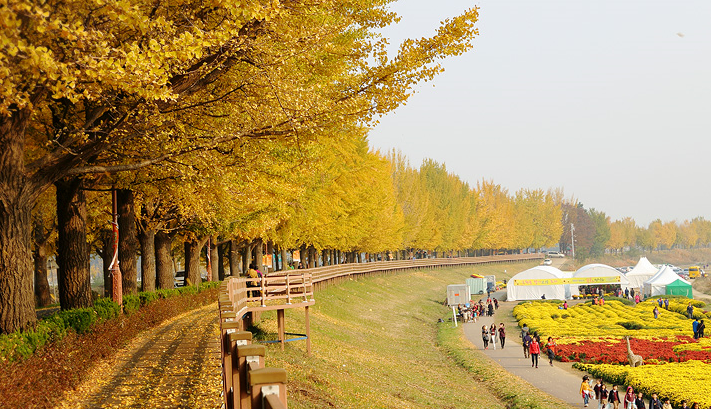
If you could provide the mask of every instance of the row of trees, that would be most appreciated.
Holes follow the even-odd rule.
[[[602,255],[606,252],[618,253],[631,249],[641,249],[650,251],[663,249],[682,248],[686,249],[711,246],[711,222],[701,217],[681,222],[673,221],[663,222],[658,219],[653,221],[647,226],[638,226],[634,219],[628,217],[613,221],[603,212],[595,209],[585,209],[581,203],[571,200],[562,204],[563,222],[563,233],[560,239],[560,245],[563,250],[572,250],[571,241],[574,236],[576,257],[583,259]],[[574,235],[571,234],[571,225],[574,226]]]
[[[365,176],[371,172],[387,172],[386,162],[368,153],[364,130],[375,118],[398,107],[410,96],[414,84],[429,80],[441,71],[440,60],[467,51],[475,34],[476,8],[443,22],[433,36],[404,41],[394,54],[388,52],[388,40],[377,33],[399,18],[387,9],[389,1],[350,0],[204,2],[189,0],[114,2],[75,0],[47,1],[9,0],[0,10],[0,275],[0,333],[30,328],[35,321],[33,294],[33,208],[38,220],[52,219],[56,222],[60,296],[63,309],[92,303],[89,285],[89,244],[106,239],[94,226],[107,224],[109,205],[90,202],[107,200],[109,188],[118,188],[121,238],[121,264],[126,292],[136,291],[135,247],[145,244],[142,260],[155,253],[158,271],[166,245],[179,236],[185,243],[189,261],[207,238],[218,234],[238,241],[281,234],[283,243],[295,243],[298,232],[319,224],[311,218],[312,204],[327,208],[332,197],[316,195],[330,187],[344,191],[342,207],[330,209],[336,217],[343,207],[354,213],[378,200],[352,185],[376,189]],[[56,200],[56,219],[37,209],[53,192]],[[34,237],[41,243],[49,230],[46,222]],[[335,218],[337,227],[347,230],[352,227]],[[353,172],[343,174],[341,165]]]

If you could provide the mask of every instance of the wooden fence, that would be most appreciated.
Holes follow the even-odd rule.
[[[251,332],[245,330],[257,320],[261,312],[273,310],[277,311],[278,339],[283,349],[286,341],[284,313],[286,309],[304,308],[306,333],[302,337],[293,339],[306,339],[307,355],[311,353],[309,314],[309,307],[314,305],[313,293],[320,288],[362,275],[393,272],[410,269],[437,268],[466,265],[520,262],[544,258],[542,254],[518,254],[496,256],[408,260],[345,264],[306,269],[275,272],[261,278],[230,277],[220,284],[219,303],[224,404],[227,409],[286,409],[286,370],[278,368],[264,368],[265,345],[253,344]]]

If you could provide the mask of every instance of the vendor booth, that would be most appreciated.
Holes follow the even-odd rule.
[[[648,280],[644,282],[644,293],[645,297],[665,295],[667,294],[666,286],[679,280],[691,286],[689,282],[680,278],[678,274],[673,271],[671,267],[664,265],[658,272],[658,273]]]
[[[544,295],[546,299],[558,299],[563,300],[570,297],[569,291],[566,298],[566,284],[568,287],[569,275],[566,281],[566,274],[557,268],[550,266],[537,266],[514,275],[508,282],[507,287],[507,301],[530,300],[542,299]]]
[[[571,283],[572,286],[589,286],[612,285],[619,285],[623,290],[629,287],[629,283],[628,279],[623,273],[612,267],[602,264],[590,264],[582,267],[573,273]]]
[[[684,280],[680,278],[675,281],[667,285],[665,290],[667,295],[676,295],[683,296],[689,298],[693,298],[693,294],[692,285]]]
[[[644,282],[653,277],[659,270],[659,269],[650,263],[646,257],[641,257],[636,266],[625,275],[629,282],[629,287],[632,288],[642,290],[643,288]]]

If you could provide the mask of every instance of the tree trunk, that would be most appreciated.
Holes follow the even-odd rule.
[[[221,245],[217,246],[217,256],[218,276],[218,280],[222,282],[225,278],[225,268],[224,264],[225,252],[228,245],[229,247],[229,242]]]
[[[138,237],[141,248],[141,265],[142,291],[155,291],[156,287],[156,254],[155,241],[156,231],[153,229],[146,229],[145,227]]]
[[[48,236],[41,217],[35,217],[33,222],[34,224],[34,253],[35,275],[35,293],[36,305],[39,307],[44,307],[51,304],[50,290],[48,281],[47,262],[47,242]]]
[[[281,266],[284,271],[288,270],[287,257],[287,249],[283,247],[281,247]]]
[[[186,252],[185,256],[186,268],[186,277],[189,282],[186,282],[186,285],[198,285],[201,283],[200,260],[201,250],[204,246],[207,240],[207,237],[200,239],[193,239],[186,243]]]
[[[245,246],[243,250],[242,259],[243,262],[242,267],[242,272],[246,274],[246,273],[249,269],[251,264],[252,264],[252,245],[249,241]]]
[[[304,244],[302,244],[299,249],[300,262],[303,268],[305,268],[308,266],[307,261],[308,263],[307,256],[307,246]]]
[[[211,281],[220,281],[219,266],[223,260],[219,256],[217,241],[217,237],[213,236],[210,241],[210,245],[208,250],[210,253],[211,267],[211,271],[208,271],[208,274],[211,274]]]
[[[12,116],[0,115],[0,294],[0,333],[10,333],[31,328],[36,321],[33,292],[33,270],[31,240],[32,223],[31,212],[33,205],[30,195],[35,193],[28,190],[24,159],[24,143],[26,126],[31,112],[29,108],[13,112]]]
[[[60,180],[56,184],[58,231],[58,249],[57,253],[59,294],[60,304],[63,310],[75,308],[88,307],[92,305],[92,300],[90,278],[90,254],[86,234],[86,223],[87,213],[85,192],[81,189],[82,179],[78,178]]]
[[[114,232],[107,230],[103,230],[101,234],[101,241],[102,249],[100,255],[102,259],[102,267],[104,283],[103,297],[112,297],[112,280],[110,268],[113,257],[112,236]]]
[[[263,243],[262,239],[258,239],[256,240],[255,241],[255,263],[257,267],[257,268],[260,272],[264,273],[266,272],[264,267],[263,260],[263,254],[264,256],[263,247]]]
[[[135,211],[133,191],[128,189],[121,189],[117,191],[119,223],[119,264],[122,275],[122,286],[124,295],[131,294],[137,294],[137,235]]]
[[[238,245],[237,241],[233,239],[234,240],[230,240],[229,256],[230,260],[230,274],[233,278],[239,276],[239,267],[240,257]]]
[[[156,271],[157,285],[158,289],[170,289],[174,288],[173,260],[172,261],[171,251],[172,237],[167,233],[159,230],[155,235],[155,255]]]

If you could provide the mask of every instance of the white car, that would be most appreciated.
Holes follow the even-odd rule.
[[[552,265],[552,260],[550,258],[546,258],[543,262],[543,265]]]
[[[564,258],[565,256],[563,253],[555,251],[549,251],[546,255],[550,258]]]

